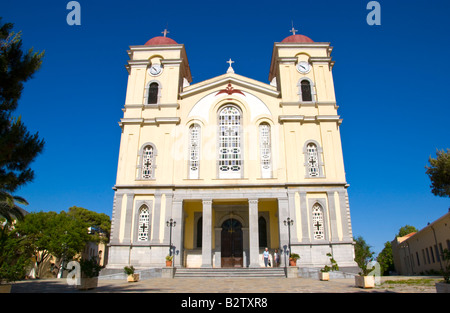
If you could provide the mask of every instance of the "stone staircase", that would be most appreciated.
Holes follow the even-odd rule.
[[[202,278],[226,277],[243,278],[285,278],[286,276],[284,268],[177,268],[175,272],[175,278],[193,278],[197,277]]]

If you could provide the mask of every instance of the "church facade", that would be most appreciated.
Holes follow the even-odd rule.
[[[332,72],[331,43],[317,42],[295,33],[282,41],[274,43],[268,84],[239,75],[233,71],[231,58],[226,74],[193,84],[185,46],[165,36],[153,37],[144,45],[129,47],[128,82],[123,117],[119,123],[122,131],[115,189],[108,267],[120,269],[129,264],[141,268],[165,266],[165,256],[172,254],[176,267],[259,267],[263,265],[262,252],[266,246],[272,254],[276,248],[282,254],[281,265],[285,262],[284,253],[291,251],[300,255],[298,266],[323,267],[329,259],[325,254],[332,253],[340,267],[354,267],[354,250],[346,180],[339,129],[342,121],[337,111]]]

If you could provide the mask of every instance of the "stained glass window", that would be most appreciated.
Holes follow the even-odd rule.
[[[317,146],[313,143],[309,143],[306,150],[307,154],[307,171],[308,171],[307,175],[310,177],[318,177],[320,173],[319,170],[319,163]]]
[[[323,210],[320,204],[317,203],[313,205],[312,212],[313,232],[313,238],[317,240],[321,240],[324,239]]]
[[[190,139],[189,137],[190,142],[189,153],[189,178],[194,179],[198,179],[199,177],[199,169],[200,141],[200,133],[201,129],[199,125],[198,124],[194,124],[190,127],[189,131]]]
[[[242,163],[241,150],[241,113],[235,106],[227,105],[220,110],[219,115],[219,158],[218,162],[219,170],[219,178],[240,178],[241,176]]]
[[[271,140],[270,125],[266,123],[262,123],[259,127],[260,143],[260,160],[261,166],[262,178],[271,178]]]
[[[142,206],[139,212],[138,236],[138,241],[148,241],[149,233],[149,228],[150,216],[148,207],[144,205],[145,206]]]
[[[145,147],[144,146],[142,157],[142,178],[147,179],[152,179],[154,176],[154,151],[153,146],[149,145]]]

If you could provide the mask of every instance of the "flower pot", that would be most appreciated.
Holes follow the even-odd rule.
[[[172,261],[167,261],[166,259],[166,267],[171,267],[172,265]]]
[[[450,293],[450,285],[449,283],[441,282],[435,284],[436,288],[436,292],[439,293]]]
[[[10,293],[11,291],[12,284],[0,284],[0,293]]]
[[[329,272],[320,272],[319,275],[319,279],[322,281],[329,281]]]
[[[82,277],[80,280],[80,285],[77,285],[77,289],[82,290],[87,290],[96,288],[98,285],[98,277],[84,278]]]
[[[132,274],[127,276],[127,281],[130,282],[138,282],[140,277],[139,274]]]
[[[375,284],[374,283],[374,276],[361,276],[357,275],[359,276],[355,276],[355,285],[358,287],[367,289],[368,288],[374,288]]]
[[[289,265],[292,266],[297,266],[297,259],[289,259]]]

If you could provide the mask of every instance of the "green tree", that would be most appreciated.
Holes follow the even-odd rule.
[[[399,230],[398,234],[395,235],[395,237],[402,237],[414,232],[418,232],[418,231],[414,226],[408,225],[402,226]]]
[[[87,232],[86,224],[82,221],[71,216],[67,213],[63,211],[61,213],[49,212],[45,212],[31,213],[26,215],[23,221],[19,222],[17,226],[18,231],[23,237],[27,239],[33,251],[37,267],[37,277],[41,276],[42,266],[49,257],[53,256],[61,260],[70,260],[78,253],[83,250],[90,237]]]
[[[381,275],[388,275],[390,271],[394,271],[395,270],[393,261],[392,246],[391,242],[387,241],[384,245],[384,246],[383,250],[379,253],[377,257],[377,261],[380,265],[380,269]]]
[[[372,269],[368,269],[368,265],[373,259],[374,252],[371,251],[371,248],[360,235],[355,240],[355,261],[358,265],[362,272],[361,271],[360,275],[367,276]]]
[[[91,235],[91,241],[98,242],[102,242],[106,243],[109,242],[110,231],[111,229],[111,221],[109,216],[103,213],[99,213],[85,209],[85,208],[73,206],[74,207],[69,208],[68,215],[72,217],[85,223],[86,227],[89,227],[94,230]]]
[[[431,183],[432,193],[437,196],[444,197],[450,197],[450,149],[447,148],[447,152],[444,150],[441,151],[437,150],[436,153],[436,160],[430,156],[429,159],[430,166],[425,166],[426,170],[426,174],[430,177]]]
[[[19,99],[23,90],[23,84],[32,77],[35,72],[40,68],[44,52],[34,52],[32,48],[25,53],[22,50],[21,32],[15,33],[12,29],[14,24],[10,23],[3,24],[0,17],[0,213],[10,222],[14,217],[19,219],[23,217],[22,213],[16,202],[20,204],[27,204],[25,199],[12,195],[19,187],[33,180],[34,173],[29,166],[37,155],[43,151],[44,141],[40,139],[38,133],[32,134],[27,130],[20,117],[13,117],[13,112],[17,109]]]
[[[4,220],[0,219],[0,283],[5,281],[8,282],[19,280],[24,278],[26,273],[27,268],[31,262],[32,250],[28,244],[9,223],[4,222]]]

